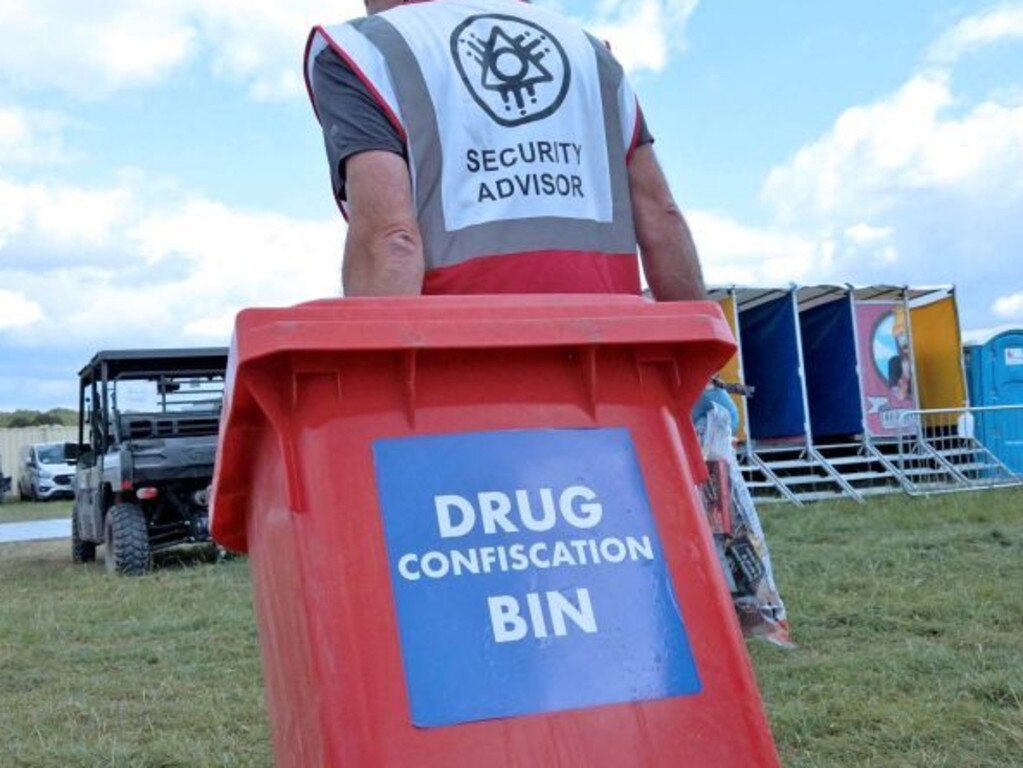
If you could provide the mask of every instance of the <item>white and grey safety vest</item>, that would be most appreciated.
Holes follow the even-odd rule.
[[[641,287],[626,164],[639,136],[640,108],[622,69],[602,44],[557,13],[517,0],[430,0],[398,6],[386,12],[339,25],[313,28],[306,51],[306,76],[310,81],[315,56],[328,45],[350,66],[385,113],[405,143],[426,262],[424,293],[592,292],[639,293]]]

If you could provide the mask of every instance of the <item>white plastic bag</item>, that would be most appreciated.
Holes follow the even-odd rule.
[[[744,635],[748,637],[759,637],[782,647],[792,648],[784,603],[777,589],[765,536],[752,498],[742,477],[733,443],[731,414],[719,404],[712,403],[695,422],[710,477],[703,487],[704,505],[727,582]]]

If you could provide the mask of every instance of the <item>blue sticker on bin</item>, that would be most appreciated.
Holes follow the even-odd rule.
[[[473,433],[378,440],[374,444],[376,471],[413,724],[431,727],[561,710],[696,694],[701,687],[668,573],[633,442],[626,429],[548,430]]]

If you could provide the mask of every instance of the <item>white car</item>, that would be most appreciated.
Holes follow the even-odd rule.
[[[4,502],[6,495],[11,491],[11,477],[4,475],[2,471],[2,461],[0,461],[0,505]]]
[[[59,442],[34,444],[22,447],[18,485],[19,494],[22,500],[30,499],[34,501],[74,497],[74,482],[77,447],[74,443]]]

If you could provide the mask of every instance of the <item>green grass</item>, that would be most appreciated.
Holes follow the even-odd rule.
[[[8,501],[0,505],[0,524],[6,523],[53,519],[60,518],[70,519],[72,501],[34,502],[16,502]]]
[[[67,541],[0,546],[0,764],[3,768],[125,766],[172,768],[206,766],[270,766],[269,731],[263,709],[260,663],[251,606],[247,560],[237,560],[222,564],[172,564],[142,579],[109,577],[101,566],[73,567]]]
[[[775,734],[785,766],[1023,766],[1023,492],[1017,490],[912,500],[894,496],[865,505],[837,504],[801,509],[768,506],[762,514],[799,651],[787,653],[759,644],[751,647]]]
[[[894,496],[865,505],[835,504],[804,508],[766,507],[761,510],[798,651],[782,651],[759,642],[750,645],[777,743],[786,767],[962,767],[1023,766],[1023,491],[1005,491],[917,500]],[[266,766],[271,760],[246,560],[219,565],[173,565],[141,579],[109,578],[100,567],[72,567],[66,542],[0,546],[0,766]]]

